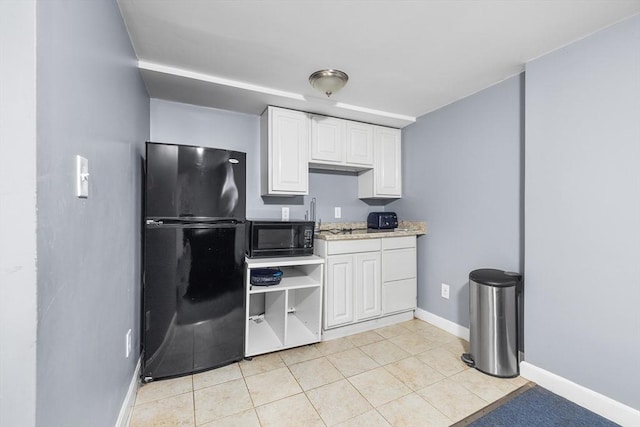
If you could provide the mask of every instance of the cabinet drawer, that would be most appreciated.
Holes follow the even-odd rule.
[[[380,241],[382,239],[362,239],[364,240],[341,241],[328,242],[328,255],[344,254],[376,251],[380,251],[381,246]]]
[[[403,248],[416,248],[416,236],[403,236],[401,237],[390,237],[382,239],[382,248],[383,250]]]
[[[413,279],[409,279],[385,283],[383,283],[382,290],[382,308],[383,314],[387,314],[395,312],[411,310],[416,308],[417,286],[417,282],[415,278]]]
[[[396,249],[396,250],[383,251],[383,265],[382,269],[383,273],[383,282],[399,280],[413,278],[417,278],[416,255],[416,249]]]

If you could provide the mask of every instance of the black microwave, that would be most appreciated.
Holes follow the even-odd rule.
[[[251,220],[247,221],[247,233],[246,252],[248,257],[252,258],[263,257],[304,256],[313,254],[314,226],[314,222],[306,221]]]

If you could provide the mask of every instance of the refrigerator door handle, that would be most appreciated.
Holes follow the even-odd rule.
[[[157,218],[155,219],[146,219],[145,223],[150,226],[173,225],[236,225],[245,223],[245,219],[227,218],[165,218],[161,219]]]

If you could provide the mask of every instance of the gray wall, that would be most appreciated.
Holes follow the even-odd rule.
[[[136,61],[116,1],[57,0],[37,2],[37,178],[38,262],[37,407],[36,422],[44,426],[114,426],[139,357],[141,159],[143,145],[149,131],[149,101],[137,68]],[[88,200],[75,198],[75,157],[77,153],[89,159],[90,191]],[[133,333],[133,355],[125,359],[125,334],[130,328]]]
[[[0,426],[29,426],[35,424],[36,384],[36,350],[35,346],[37,321],[36,264],[36,78],[36,8],[34,2],[14,1],[0,1],[0,8],[0,356]]]
[[[389,205],[388,209],[395,210],[404,217],[426,220],[428,224],[428,235],[418,239],[418,307],[465,327],[469,326],[468,277],[470,271],[480,268],[495,268],[520,272],[522,268],[521,233],[522,223],[521,218],[522,76],[516,76],[469,97],[419,118],[416,123],[403,129],[403,198]],[[441,283],[450,284],[450,300],[443,299],[440,295]]]
[[[357,198],[357,175],[347,173],[336,173],[328,171],[311,171],[309,178],[309,196],[299,197],[261,197],[260,192],[259,156],[260,128],[259,117],[251,115],[160,100],[151,99],[151,141],[239,150],[247,153],[247,218],[281,218],[281,207],[289,206],[291,219],[303,219],[313,196],[317,199],[317,217],[324,222],[351,221],[365,221],[368,211],[382,209],[378,206],[370,206]],[[342,207],[342,216],[340,220],[334,219],[334,206]]]
[[[528,362],[640,410],[640,372],[633,363],[640,360],[640,42],[640,16],[624,22],[527,64],[526,93],[527,124],[526,129],[526,294],[525,330]]]

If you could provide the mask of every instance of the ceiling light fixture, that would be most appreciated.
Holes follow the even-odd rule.
[[[309,80],[310,84],[315,88],[324,93],[329,97],[334,93],[340,90],[348,82],[348,75],[341,71],[333,69],[326,69],[324,70],[320,70],[315,72],[310,75]]]

